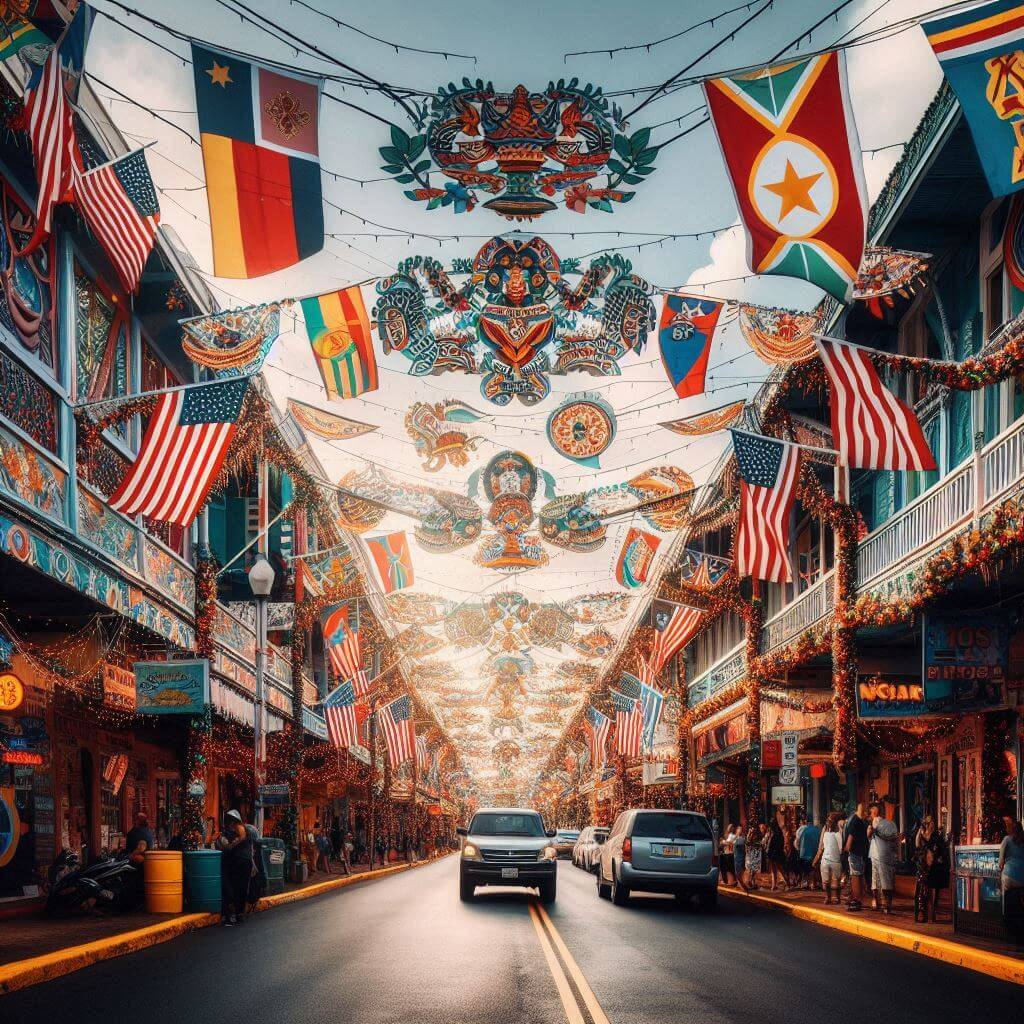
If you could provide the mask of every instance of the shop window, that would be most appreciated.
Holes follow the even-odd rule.
[[[59,371],[57,334],[55,324],[54,297],[54,242],[52,236],[27,257],[15,256],[29,242],[35,227],[35,217],[5,179],[0,178],[0,293],[0,323],[15,342],[19,353],[33,357],[56,379]]]
[[[130,319],[128,312],[114,295],[89,278],[76,261],[75,268],[76,312],[76,345],[77,365],[76,396],[81,402],[128,395],[130,387]],[[111,427],[111,431],[126,441],[128,437],[128,422]]]
[[[59,427],[55,394],[38,378],[19,362],[0,350],[0,414],[53,454],[59,454]]]
[[[1002,244],[1008,206],[1006,200],[1000,200],[983,216],[980,252],[980,270],[982,281],[982,291],[981,295],[984,337],[988,339],[995,335],[1007,321],[1010,304],[1008,292],[1009,288],[1003,260]]]

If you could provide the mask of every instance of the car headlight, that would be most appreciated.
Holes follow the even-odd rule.
[[[476,860],[480,859],[480,853],[478,849],[474,844],[468,842],[463,846],[462,853],[463,858]]]
[[[538,859],[548,861],[557,859],[557,851],[555,847],[551,845],[547,845],[540,853]]]

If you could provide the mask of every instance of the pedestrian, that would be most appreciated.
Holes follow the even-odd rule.
[[[762,868],[763,850],[763,840],[764,824],[751,824],[746,837],[745,864],[748,888],[753,889],[758,888],[758,875]]]
[[[1000,871],[1001,890],[1005,893],[1014,890],[1024,889],[1024,828],[1019,820],[1004,815],[1003,821],[1005,834],[1000,846],[998,867]]]
[[[875,802],[870,805],[869,811],[870,825],[868,829],[868,835],[870,843],[869,854],[872,871],[872,882],[875,904],[880,905],[883,913],[887,916],[892,913],[892,902],[895,885],[895,868],[898,844],[898,830],[894,822],[885,817],[885,806],[880,802]]]
[[[719,859],[720,871],[720,879],[722,883],[728,885],[733,866],[733,851],[737,826],[730,824],[720,844],[720,855]]]
[[[233,809],[225,814],[222,830],[216,842],[216,847],[222,851],[222,923],[228,927],[244,924],[247,894],[254,869],[252,836],[242,820],[241,814]]]
[[[915,846],[917,866],[917,887],[915,895],[915,921],[936,920],[937,907],[941,891],[949,887],[950,879],[950,870],[948,846],[942,832],[936,828],[931,814],[925,816],[915,838]]]
[[[850,897],[846,908],[851,911],[860,911],[862,907],[863,887],[868,851],[868,836],[863,803],[858,803],[854,811],[847,819],[844,842],[844,849],[848,856],[848,866],[850,881]]]
[[[314,870],[329,874],[333,873],[330,864],[331,845],[327,828],[318,821],[314,826],[314,833],[313,840],[316,852]]]
[[[804,889],[818,888],[817,879],[814,868],[815,857],[820,845],[822,829],[820,821],[806,821],[797,829],[796,840],[799,878]]]
[[[136,815],[134,827],[127,834],[125,848],[129,861],[136,870],[135,880],[136,899],[140,902],[144,895],[144,874],[145,852],[155,849],[155,839],[148,823],[148,817],[145,813],[141,812]]]
[[[840,812],[840,816],[837,825],[842,840],[841,865],[841,871],[838,895],[841,898],[843,885],[845,885],[849,894],[850,884],[849,855],[845,848],[846,827],[848,819],[846,815]]]
[[[766,851],[771,880],[771,890],[776,891],[781,876],[784,888],[788,888],[788,871],[786,862],[785,843],[785,837],[776,813],[769,822]]]
[[[842,864],[841,860],[843,844],[842,834],[839,828],[839,814],[833,811],[827,818],[824,830],[819,829],[819,844],[812,861],[812,867],[819,866],[821,881],[826,894],[826,905],[833,904],[833,884],[835,887],[835,902],[839,903],[841,898]]]
[[[346,831],[343,838],[342,851],[342,859],[341,861],[345,875],[350,875],[352,872],[352,865],[354,856],[355,844],[355,837],[351,831]]]
[[[733,870],[736,883],[742,890],[747,891],[748,887],[745,881],[746,867],[746,833],[745,826],[741,823],[734,834],[732,850],[733,854]]]

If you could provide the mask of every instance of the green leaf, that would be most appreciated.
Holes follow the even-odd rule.
[[[629,146],[632,153],[637,154],[647,148],[650,140],[651,132],[651,128],[641,128],[630,137]]]
[[[623,175],[623,179],[626,183],[634,185],[642,183],[644,181],[644,177],[634,174],[627,173]]]
[[[426,135],[419,135],[412,139],[408,152],[408,156],[411,161],[419,158],[426,148],[427,143],[427,139]]]
[[[623,203],[627,202],[633,199],[636,193],[634,192],[622,192],[620,196],[617,201]]]
[[[385,171],[389,174],[397,174],[402,173],[406,170],[403,164],[386,164],[381,166],[381,169]]]
[[[619,134],[614,137],[613,144],[614,151],[621,157],[626,160],[630,159],[631,153],[629,142],[624,135]]]
[[[610,158],[607,162],[608,169],[615,175],[624,175],[626,172],[626,168],[620,161]]]
[[[391,124],[391,138],[394,146],[404,153],[408,151],[411,140],[407,133],[397,125]]]
[[[411,200],[417,201],[419,198],[414,190],[404,190],[403,193],[405,197]]]
[[[636,155],[636,159],[637,163],[644,164],[652,162],[660,151],[660,147],[655,146],[644,149]]]
[[[379,152],[383,159],[391,163],[404,163],[405,155],[403,151],[391,146],[384,146],[379,148]]]
[[[602,199],[598,200],[593,200],[588,203],[592,208],[606,212],[612,212],[612,207],[610,202],[606,199]]]
[[[434,197],[429,200],[426,209],[431,210],[438,208],[441,203],[441,197]]]
[[[429,170],[432,165],[432,161],[428,159],[425,159],[416,164],[413,168],[414,173],[421,173],[424,171]]]
[[[395,180],[400,183],[407,184],[416,180],[415,174],[407,173],[396,175]]]

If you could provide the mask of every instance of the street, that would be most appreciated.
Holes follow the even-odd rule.
[[[74,1019],[77,1024],[131,1019],[156,1024],[187,1021],[334,1022],[474,1024],[478,1022],[658,1024],[681,1019],[715,1022],[849,1019],[860,1014],[911,1023],[965,1019],[983,1006],[989,1019],[1007,1019],[1020,1008],[1017,987],[724,897],[716,914],[677,908],[672,899],[640,896],[626,909],[597,900],[593,878],[564,861],[559,866],[559,900],[543,914],[526,891],[482,892],[473,905],[458,902],[455,857],[418,869],[254,916],[240,929],[209,928],[5,997],[0,1012],[8,1024]]]

